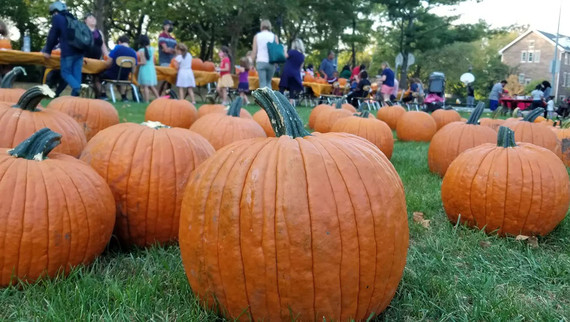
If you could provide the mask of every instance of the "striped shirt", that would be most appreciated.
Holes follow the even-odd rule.
[[[169,34],[165,32],[162,32],[159,36],[159,65],[163,65],[164,64],[169,65],[172,59],[175,55],[175,53],[169,54],[171,53],[165,53],[162,48],[162,44],[164,43],[169,48],[175,48],[177,43],[177,41]]]

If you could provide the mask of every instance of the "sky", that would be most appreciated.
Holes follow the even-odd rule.
[[[551,33],[556,33],[558,21],[558,14],[561,3],[562,5],[562,17],[560,21],[560,33],[564,35],[570,36],[570,0],[485,0],[478,2],[474,0],[468,0],[450,10],[447,8],[436,8],[433,12],[439,15],[462,15],[456,23],[475,23],[480,19],[484,20],[493,27],[501,27],[515,24],[524,25],[530,25],[532,28]]]

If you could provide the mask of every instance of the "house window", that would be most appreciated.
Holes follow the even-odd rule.
[[[520,84],[524,84],[525,80],[525,74],[522,73],[518,75],[518,81]]]
[[[524,82],[524,85],[529,85],[531,83],[532,79],[530,78],[526,78]]]
[[[535,42],[534,40],[530,40],[529,43],[529,49],[534,49]]]
[[[523,63],[527,61],[527,53],[526,51],[522,51],[521,54],[521,62],[523,62]]]
[[[569,64],[569,53],[565,53],[564,56],[564,64],[567,65]]]
[[[539,63],[540,61],[540,51],[534,51],[534,61],[535,63]]]
[[[567,79],[568,73],[566,72],[564,72],[562,76],[563,76],[562,81],[562,87],[567,87]]]
[[[528,62],[533,62],[533,54],[535,54],[531,51],[529,51],[527,55],[528,59]]]

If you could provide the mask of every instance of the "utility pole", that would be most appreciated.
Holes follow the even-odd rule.
[[[559,12],[558,24],[557,29],[555,45],[554,57],[552,65],[552,73],[551,84],[555,86],[555,98],[558,97],[558,90],[559,86],[558,82],[555,82],[556,78],[555,77],[558,71],[558,56],[559,36],[560,20],[561,16],[562,6],[562,1],[560,1]]]

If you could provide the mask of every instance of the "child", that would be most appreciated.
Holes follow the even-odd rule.
[[[240,62],[240,66],[236,66],[236,70],[239,74],[239,78],[238,91],[241,98],[245,105],[248,105],[249,103],[247,96],[247,92],[249,91],[249,82],[248,80],[250,65],[248,56],[241,58]]]
[[[228,88],[233,86],[233,80],[230,74],[231,58],[229,52],[229,48],[223,45],[218,53],[221,60],[220,69],[220,77],[217,84],[217,89],[218,93],[222,98],[222,105],[229,105],[228,98]]]
[[[554,96],[550,96],[548,101],[547,104],[546,113],[547,111],[547,117],[548,119],[552,119],[553,118],[554,108]]]
[[[149,89],[153,92],[154,96],[158,99],[159,95],[155,86],[157,85],[157,77],[154,62],[152,58],[154,54],[154,49],[150,46],[150,42],[148,36],[142,34],[139,38],[139,43],[141,47],[138,51],[140,60],[139,61],[138,83],[142,87],[143,91],[143,100],[148,103],[149,101]]]
[[[196,104],[193,91],[193,87],[195,87],[195,80],[193,72],[191,68],[192,64],[192,57],[190,53],[188,53],[188,47],[182,43],[178,43],[175,48],[176,55],[175,60],[177,63],[178,72],[176,85],[179,90],[179,99],[185,99],[185,95],[184,90],[186,89],[191,98],[192,104]]]

